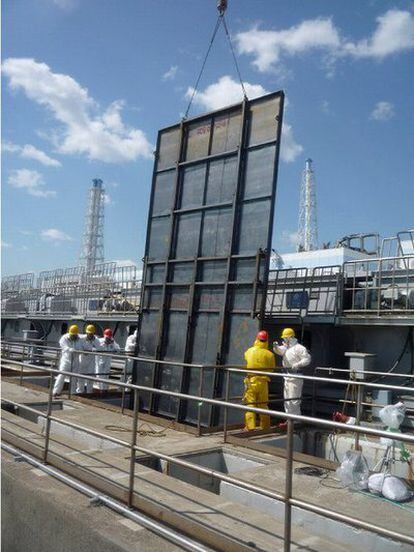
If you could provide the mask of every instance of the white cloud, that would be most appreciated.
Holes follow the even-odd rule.
[[[381,59],[394,54],[412,49],[414,48],[414,17],[412,13],[403,10],[391,9],[381,16],[377,18],[378,25],[371,37],[363,39],[357,42],[348,42],[343,45],[343,52],[358,58],[376,58]]]
[[[18,153],[21,151],[21,147],[16,145],[9,142],[2,142],[1,147],[2,151],[12,153]]]
[[[391,9],[377,18],[377,27],[370,36],[357,41],[345,39],[340,29],[336,27],[331,18],[318,18],[305,20],[295,26],[280,30],[262,30],[256,26],[249,30],[237,33],[235,39],[239,53],[253,56],[253,64],[260,72],[281,71],[284,58],[289,56],[302,55],[318,50],[323,52],[328,63],[328,74],[332,75],[332,64],[334,60],[340,57],[383,59],[391,55],[414,49],[414,16],[410,11]]]
[[[290,246],[296,246],[298,243],[298,232],[296,231],[290,231],[284,230],[282,233],[282,241]]]
[[[77,5],[77,0],[51,0],[52,4],[61,9],[65,11],[70,11],[76,7]]]
[[[56,167],[60,167],[61,163],[57,160],[49,156],[44,152],[29,144],[22,146],[6,142],[2,144],[2,150],[7,152],[19,154],[23,158],[35,160],[46,166]]]
[[[215,110],[241,101],[243,97],[240,84],[229,76],[223,76],[217,82],[210,85],[203,91],[199,91],[194,99],[194,103],[207,110]],[[282,136],[280,156],[284,162],[293,162],[303,151],[303,147],[295,141],[291,125],[283,122],[282,131]],[[244,82],[245,89],[250,100],[268,93],[266,89],[258,84],[252,84]],[[191,87],[187,89],[186,98],[191,97],[193,90]]]
[[[173,80],[176,76],[178,70],[178,66],[177,65],[173,65],[175,66],[171,66],[164,74],[163,73],[162,80]]]
[[[210,85],[203,91],[199,91],[194,98],[193,103],[208,110],[215,110],[225,106],[240,102],[243,98],[241,87],[239,83],[227,75],[221,77],[217,82]],[[258,97],[267,93],[266,89],[261,86],[244,82],[244,86],[246,90],[247,96],[251,99]],[[186,93],[186,98],[190,98],[195,90],[189,86]]]
[[[304,149],[302,145],[298,144],[295,140],[293,135],[293,131],[291,125],[283,122],[282,130],[282,134],[280,154],[282,161],[289,163],[295,161],[297,157],[301,155]]]
[[[20,189],[25,189],[28,194],[36,197],[47,198],[56,196],[56,191],[44,189],[45,183],[43,177],[39,172],[26,169],[19,169],[12,171],[8,179],[8,183],[15,188]]]
[[[21,251],[25,251],[29,250],[29,247],[25,245],[22,246],[18,248],[20,249],[17,250]]]
[[[13,245],[7,242],[3,242],[5,241],[1,240],[1,247],[4,248],[11,248],[12,246]]]
[[[337,49],[340,43],[340,37],[338,31],[330,18],[315,18],[317,19],[306,20],[299,24],[288,29],[278,31],[260,30],[257,26],[248,31],[238,33],[235,38],[239,53],[254,55],[253,65],[261,72],[274,70],[278,65],[283,54],[293,55],[307,52],[317,49]]]
[[[9,79],[9,85],[12,90],[23,90],[28,98],[48,109],[61,125],[59,129],[52,129],[50,134],[54,137],[56,149],[60,153],[69,155],[78,154],[86,155],[89,159],[115,163],[135,160],[140,157],[151,158],[153,149],[142,130],[127,126],[122,120],[121,113],[124,104],[121,100],[113,102],[103,113],[94,99],[90,97],[87,89],[83,88],[69,75],[53,73],[47,64],[28,58],[8,58],[3,63],[3,72]]]
[[[391,119],[395,114],[394,110],[394,106],[392,103],[384,101],[379,101],[375,106],[372,112],[370,118],[379,121],[387,121]]]
[[[40,235],[43,240],[48,241],[56,243],[54,244],[61,243],[67,241],[73,241],[73,238],[64,232],[58,229],[54,228],[49,228],[51,229],[45,229],[41,231]]]
[[[105,193],[104,196],[104,204],[107,205],[112,205],[114,203],[111,196],[107,193]]]
[[[328,115],[332,113],[331,107],[329,101],[325,100],[324,99],[321,103],[320,107],[323,112]]]

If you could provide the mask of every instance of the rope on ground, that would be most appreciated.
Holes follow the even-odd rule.
[[[151,426],[147,423],[143,423],[137,431],[137,435],[138,434],[142,436],[157,437],[166,437],[166,432],[169,428],[168,427],[161,430],[156,430]],[[109,424],[110,425],[105,425],[105,429],[109,431],[119,432],[130,433],[132,432],[132,428],[121,426]],[[146,426],[149,429],[142,429]]]

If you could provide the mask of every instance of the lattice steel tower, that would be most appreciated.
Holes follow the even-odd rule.
[[[309,251],[318,249],[318,235],[316,198],[314,176],[311,159],[307,159],[305,163],[305,168],[302,174],[301,193],[300,197],[299,220],[297,248],[297,252],[304,251]]]
[[[85,266],[87,271],[93,271],[96,265],[104,261],[104,206],[105,192],[102,179],[93,179],[91,188],[89,194],[89,198],[85,221],[85,228],[82,243],[82,247],[80,257],[80,265]]]

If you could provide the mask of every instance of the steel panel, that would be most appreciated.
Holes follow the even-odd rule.
[[[143,371],[139,366],[134,373],[134,381],[151,380],[157,387],[184,392],[200,392],[209,397],[223,397],[222,373],[213,366],[223,363],[243,363],[243,352],[249,347],[260,325],[258,317],[264,310],[262,290],[266,284],[269,261],[283,108],[283,92],[279,92],[185,121],[160,131],[157,142],[144,263],[143,300],[139,323],[139,354],[157,360],[172,360],[178,364],[170,367],[154,362]],[[189,404],[184,400],[153,398],[144,402],[144,408],[164,416],[207,426],[217,424],[222,414],[211,407]],[[241,378],[232,378],[230,393],[240,395],[242,391]],[[202,369],[180,367],[183,362],[210,365]]]

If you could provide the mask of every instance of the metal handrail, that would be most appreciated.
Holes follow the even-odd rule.
[[[385,257],[371,257],[367,256],[366,258],[362,258],[358,259],[348,260],[343,263],[343,265],[348,264],[366,263],[379,262],[394,260],[403,260],[407,258],[408,257],[414,257],[414,253],[410,253],[405,255],[400,255]]]
[[[180,398],[215,405],[233,408],[242,411],[253,412],[257,414],[268,415],[293,421],[311,423],[337,429],[347,429],[347,431],[376,436],[381,437],[386,437],[410,443],[414,443],[414,435],[403,434],[389,431],[385,431],[367,427],[362,428],[355,425],[346,424],[309,416],[298,415],[285,412],[231,403],[226,401],[173,391],[160,389],[141,385],[124,382],[117,382],[117,386],[124,387],[133,390],[153,393],[166,396]],[[83,379],[111,384],[112,380],[91,375],[37,366],[26,362],[9,361],[52,374],[58,375],[62,374],[69,377],[77,377],[82,376]],[[354,382],[361,385],[365,382]],[[398,386],[393,387],[398,390]]]
[[[4,400],[21,408],[33,410],[46,418],[47,422],[45,435],[44,462],[47,462],[51,426],[50,421],[56,421],[96,436],[104,438],[131,449],[130,471],[128,495],[128,505],[132,506],[134,489],[135,467],[135,455],[137,451],[160,457],[161,453],[136,445],[136,433],[138,425],[138,391],[150,392],[171,397],[183,398],[187,400],[216,405],[241,411],[246,411],[287,419],[287,446],[285,495],[270,492],[271,498],[283,501],[285,505],[285,538],[284,547],[285,551],[290,551],[291,513],[292,506],[296,506],[352,525],[356,527],[373,531],[381,535],[414,545],[414,538],[334,511],[292,497],[293,457],[293,422],[297,421],[350,431],[360,434],[372,435],[410,443],[414,443],[414,436],[400,433],[384,431],[371,428],[344,424],[312,417],[291,414],[279,411],[241,405],[215,399],[210,399],[195,395],[190,395],[122,382],[117,383],[122,387],[128,388],[135,393],[133,424],[133,436],[130,443],[61,419],[51,415],[53,399],[52,393],[53,375],[63,374],[71,378],[80,374],[43,367],[34,366],[29,363],[12,361],[30,367],[34,367],[51,375],[50,380],[48,406],[46,414],[16,402]],[[207,473],[212,476],[242,486],[251,485],[215,471],[203,468],[176,458],[171,459],[168,455],[162,455],[164,459],[185,466],[201,473]],[[82,375],[83,379],[111,383],[110,380],[87,375]],[[252,490],[259,492],[264,491],[269,497],[269,491],[260,487],[252,486]]]
[[[194,364],[175,361],[169,361],[131,355],[127,353],[124,355],[119,353],[115,353],[96,350],[97,351],[87,351],[73,350],[70,352],[78,355],[109,356],[114,359],[125,358],[140,362],[157,364],[169,366],[178,366],[201,369],[217,369],[234,373],[243,373],[271,377],[282,378],[287,377],[317,382],[332,383],[346,386],[351,385],[367,387],[379,389],[385,389],[399,391],[410,391],[410,387],[370,382],[363,380],[328,378],[316,376],[306,375],[300,373],[282,372],[283,368],[278,372],[272,372],[253,369],[240,365],[232,365]],[[320,369],[347,372],[351,374],[356,372],[343,369],[338,369],[327,367],[315,367],[315,371]],[[395,376],[385,372],[367,372],[363,372],[381,376],[379,375]],[[401,377],[410,378],[414,378],[414,374],[400,374]],[[20,361],[8,360],[8,362],[21,364]],[[59,348],[50,347],[51,350],[60,351]],[[49,348],[46,346],[40,346],[34,345],[34,347]],[[79,371],[78,374],[85,375]],[[38,370],[40,367],[35,366]]]
[[[390,372],[381,372],[365,370],[359,370],[361,371],[356,370],[344,369],[329,367],[315,367],[315,371],[319,371],[321,370],[331,372],[338,372],[347,373],[351,375],[359,374],[364,375],[385,376],[394,378],[394,377],[398,378],[399,377],[407,379],[408,378],[414,378],[414,374],[406,374]]]

